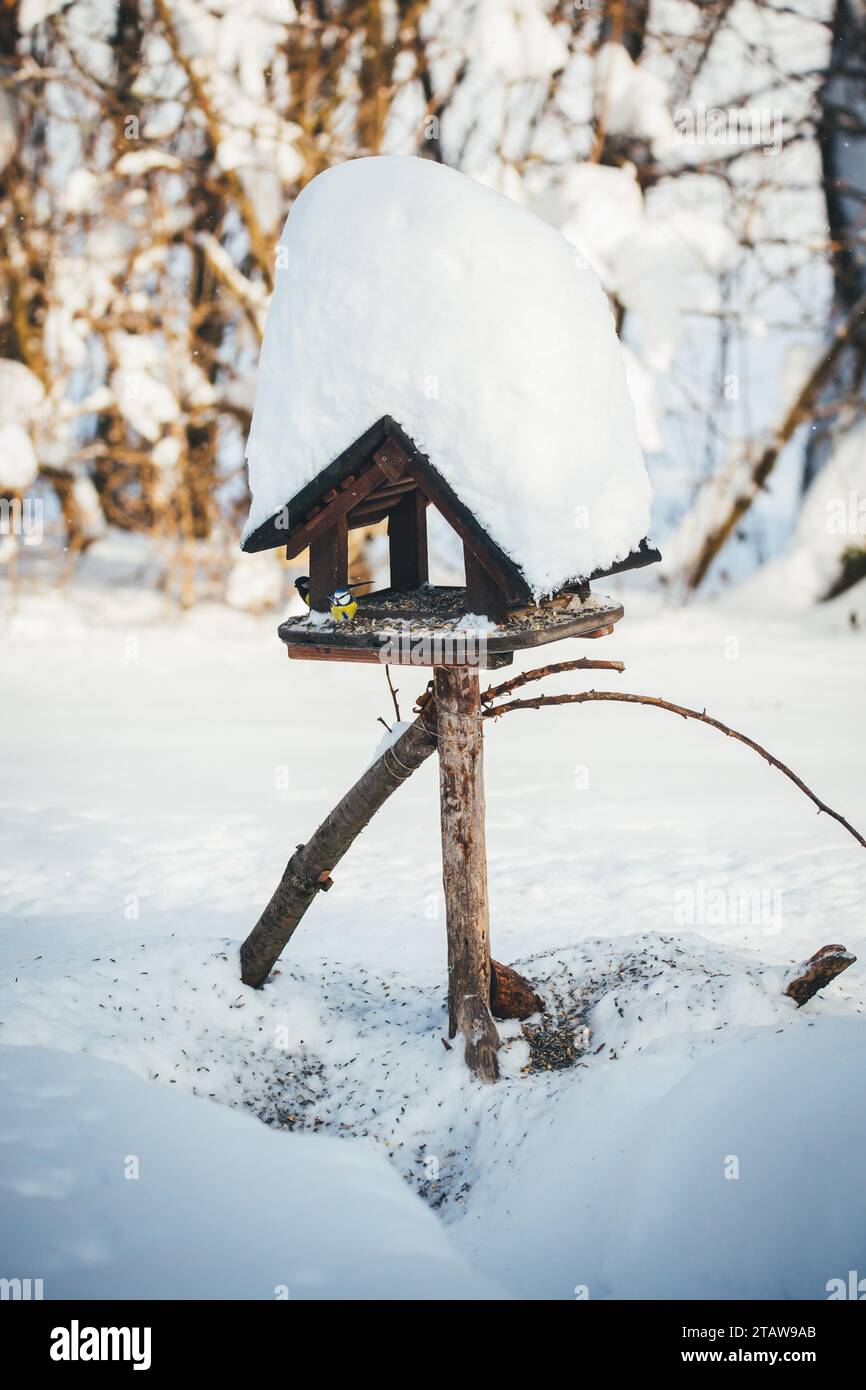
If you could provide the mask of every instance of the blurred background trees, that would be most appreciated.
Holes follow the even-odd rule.
[[[334,163],[366,153],[414,154],[448,163],[528,206],[573,239],[600,273],[621,330],[640,429],[656,491],[655,531],[666,553],[662,580],[677,597],[746,577],[786,548],[799,554],[795,581],[810,602],[859,579],[866,527],[859,531],[859,496],[866,498],[864,200],[866,196],[866,4],[861,0],[581,0],[0,0],[0,499],[44,499],[49,541],[31,554],[7,526],[0,538],[0,566],[59,580],[105,549],[131,556],[132,574],[187,604],[208,595],[253,608],[279,602],[287,577],[277,556],[236,557],[247,501],[243,448],[254,401],[256,363],[285,214],[308,180]],[[376,540],[356,536],[355,573],[375,569]],[[837,529],[827,519],[840,498],[848,508]]]

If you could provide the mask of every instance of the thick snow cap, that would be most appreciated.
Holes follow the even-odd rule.
[[[611,311],[596,275],[572,244],[530,212],[448,167],[415,157],[379,157],[354,160],[319,174],[296,200],[282,234],[247,453],[253,501],[245,536],[276,513],[383,415],[399,422],[502,549],[516,562],[537,597],[625,558],[649,529],[650,490]]]

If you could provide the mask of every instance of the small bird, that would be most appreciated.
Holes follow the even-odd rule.
[[[328,595],[331,615],[335,622],[350,621],[354,618],[357,612],[357,603],[351,592],[352,589],[368,585],[372,581],[359,581],[336,589],[332,594]],[[295,581],[295,586],[301,598],[308,608],[310,604],[310,581],[308,576],[299,576]]]
[[[357,602],[351,593],[350,587],[336,589],[333,594],[329,595],[330,607],[330,613],[335,622],[350,621],[355,617],[358,607]]]

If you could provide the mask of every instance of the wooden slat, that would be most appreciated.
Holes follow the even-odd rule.
[[[373,510],[354,511],[347,517],[349,529],[354,530],[364,527],[370,527],[374,526],[389,516],[392,508],[397,503],[381,505]]]
[[[408,493],[416,490],[417,486],[414,479],[406,478],[394,484],[386,483],[375,489],[367,501],[374,501],[398,499]]]
[[[381,661],[378,649],[364,648],[352,648],[322,644],[303,644],[293,643],[286,646],[288,659],[385,664]],[[489,653],[479,669],[499,669],[512,663],[513,657],[511,653]],[[397,653],[389,660],[388,665],[405,665],[420,669],[421,664]],[[429,665],[448,665],[453,663],[441,661]]]
[[[374,489],[353,511],[353,515],[359,516],[366,511],[388,511],[403,498],[417,491],[414,480],[409,479],[403,484],[378,488]]]
[[[350,662],[357,663],[375,663],[380,664],[378,652],[370,649],[355,649],[321,645],[311,645],[291,644],[286,647],[288,659]]]
[[[346,516],[356,505],[370,494],[384,479],[384,475],[377,464],[373,464],[370,468],[338,492],[337,496],[311,519],[307,519],[296,529],[290,532],[287,538],[287,558],[291,559],[328,531],[340,517]]]

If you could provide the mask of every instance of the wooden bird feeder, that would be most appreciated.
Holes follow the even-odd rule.
[[[547,602],[537,604],[518,564],[501,550],[463,500],[397,423],[386,415],[246,539],[243,549],[250,552],[285,545],[289,560],[309,548],[310,615],[286,620],[278,629],[290,659],[406,664],[433,667],[439,760],[442,855],[448,943],[449,1032],[464,1034],[467,1063],[481,1079],[496,1080],[499,1037],[489,1009],[491,975],[485,832],[482,720],[478,670],[509,665],[515,651],[569,638],[595,638],[608,635],[624,613],[620,603],[590,593],[591,580],[660,560],[659,553],[646,541],[623,561],[590,575],[577,575]],[[387,520],[391,580],[387,588],[358,598],[358,613],[351,623],[331,620],[329,595],[348,583],[348,531]],[[432,503],[463,542],[466,587],[437,587],[428,583],[427,509]],[[473,625],[467,615],[486,617],[487,623]]]

